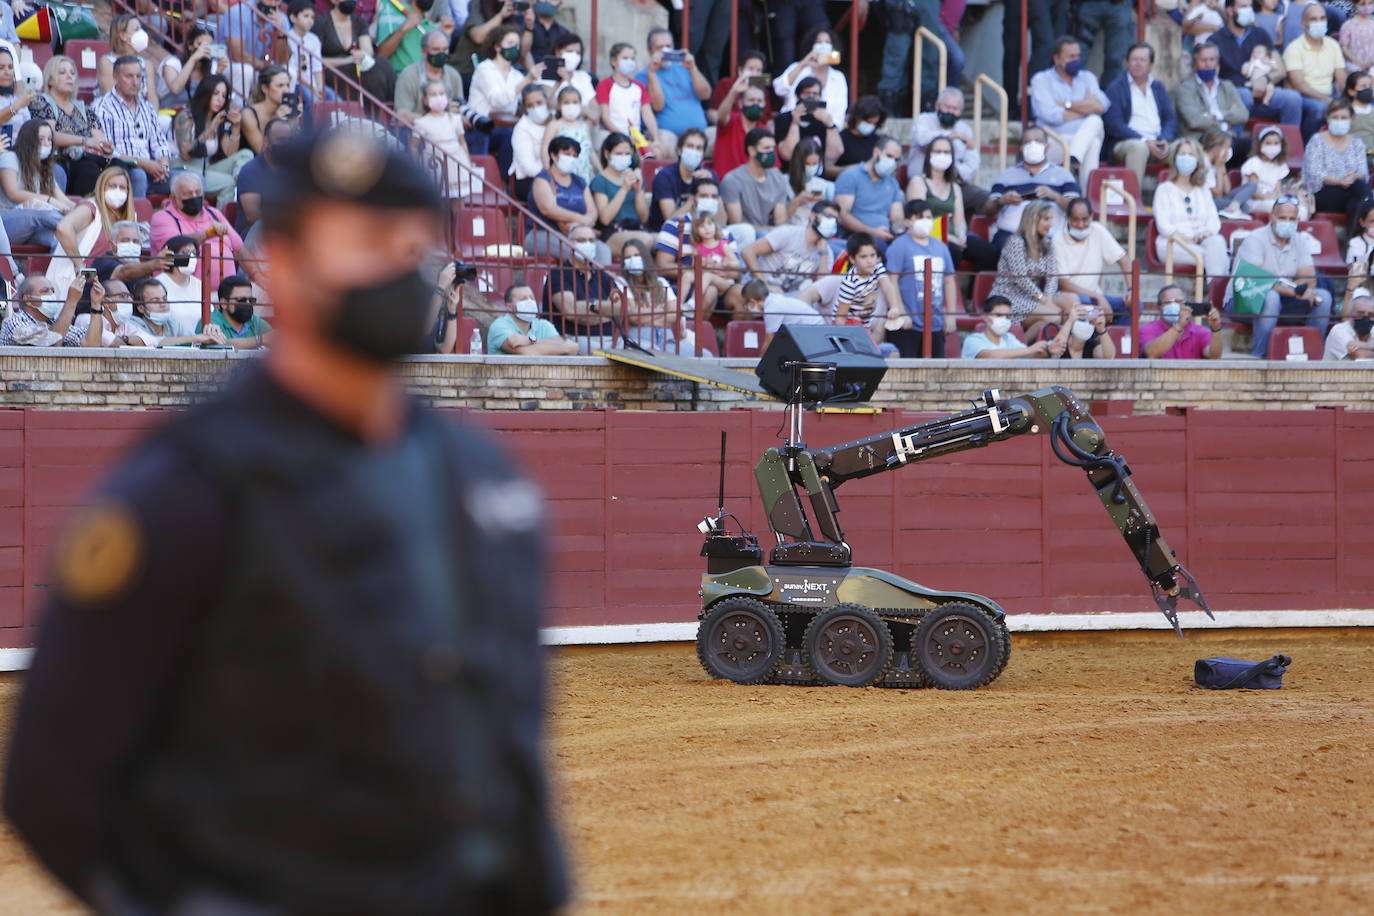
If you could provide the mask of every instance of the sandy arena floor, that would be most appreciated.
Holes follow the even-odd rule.
[[[572,649],[554,655],[554,741],[567,836],[576,862],[580,912],[653,913],[984,913],[1215,912],[1281,906],[1322,913],[1368,913],[1374,891],[1374,631],[1194,632],[1184,644],[1167,634],[1017,636],[1007,672],[989,688],[970,693],[741,686],[706,679],[689,645]],[[1282,692],[1208,692],[1190,687],[1192,660],[1217,653],[1258,659],[1280,651],[1296,657]],[[0,914],[75,911],[32,865],[9,830],[0,834]],[[7,733],[17,677],[0,681],[0,731]]]

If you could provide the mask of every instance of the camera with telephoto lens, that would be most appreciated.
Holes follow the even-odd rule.
[[[452,262],[454,274],[453,281],[454,285],[470,282],[475,282],[478,276],[478,272],[477,268],[465,264],[461,261],[456,259]]]
[[[460,108],[460,114],[470,122],[473,128],[483,132],[491,132],[494,127],[494,123],[491,118],[478,112],[469,105],[465,103]]]

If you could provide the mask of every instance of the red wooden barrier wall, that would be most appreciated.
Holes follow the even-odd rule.
[[[1217,610],[1374,608],[1374,413],[1322,409],[1302,412],[1190,411],[1177,415],[1104,418],[1110,446],[1126,456],[1171,545],[1194,572]],[[575,412],[463,413],[461,419],[496,430],[546,489],[554,560],[552,624],[573,625],[693,620],[701,562],[695,522],[715,509],[719,429],[730,432],[726,506],[768,542],[751,471],[762,450],[776,443],[782,414],[740,410],[722,413]],[[983,592],[1014,612],[1153,611],[1146,584],[1080,472],[1056,461],[1044,436],[1026,437],[848,484],[840,489],[841,519],[859,564],[884,567],[932,586]],[[0,409],[0,646],[28,646],[44,594],[49,552],[64,516],[134,436],[170,416],[165,412],[72,412]],[[806,437],[814,445],[842,442],[916,421],[925,415],[890,413],[809,418]]]

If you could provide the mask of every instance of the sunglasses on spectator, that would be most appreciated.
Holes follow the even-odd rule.
[[[237,304],[256,304],[258,300],[252,296],[248,296],[244,297],[233,297],[227,300],[228,301]]]

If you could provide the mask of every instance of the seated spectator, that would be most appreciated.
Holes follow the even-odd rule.
[[[55,142],[67,175],[66,192],[73,198],[89,194],[114,150],[113,145],[102,129],[100,120],[77,96],[77,74],[75,62],[66,56],[56,55],[43,68],[45,91],[29,105],[29,118],[49,121],[55,128]]]
[[[1235,255],[1233,273],[1245,262],[1279,278],[1265,295],[1261,312],[1254,322],[1252,355],[1262,359],[1267,358],[1269,338],[1281,315],[1305,318],[1306,324],[1324,333],[1332,311],[1331,293],[1317,287],[1317,278],[1310,248],[1297,236],[1298,206],[1296,198],[1283,195],[1273,205],[1269,225],[1246,236]],[[1228,285],[1228,302],[1231,293]]]
[[[1054,205],[1045,200],[1036,200],[1025,207],[1017,233],[1009,238],[1002,249],[998,267],[998,275],[990,292],[1007,298],[1012,304],[1013,317],[1020,321],[1027,339],[1033,339],[1044,324],[1051,321],[1064,322],[1078,302],[1077,296],[1059,290],[1060,268],[1050,240],[1055,220]]]
[[[180,326],[193,327],[200,319],[202,311],[202,284],[198,274],[198,247],[194,238],[180,234],[168,240],[161,248],[160,256],[166,259],[168,264],[158,278],[167,294],[170,309]]]
[[[1290,169],[1287,164],[1288,147],[1285,135],[1278,127],[1271,126],[1261,129],[1258,139],[1258,151],[1241,165],[1241,177],[1244,182],[1255,184],[1255,190],[1246,203],[1246,210],[1251,214],[1267,214],[1280,194],[1283,181],[1290,175]]]
[[[804,225],[809,221],[812,205],[818,201],[834,199],[834,183],[822,176],[825,168],[823,156],[817,143],[812,138],[801,141],[796,149],[787,169],[788,182],[792,197],[800,203],[789,217],[789,224]]]
[[[185,235],[193,237],[199,249],[207,240],[211,241],[211,253],[206,275],[211,285],[217,287],[224,276],[237,272],[236,258],[244,242],[219,210],[205,203],[202,182],[196,173],[179,172],[173,177],[170,196],[162,208],[153,214],[150,225],[151,231],[150,248],[155,251],[160,251],[169,239],[177,235]]]
[[[1357,217],[1359,231],[1350,236],[1345,255],[1345,262],[1347,266],[1347,293],[1344,301],[1348,308],[1356,288],[1368,288],[1371,271],[1371,261],[1374,261],[1374,198],[1364,202],[1359,209]]]
[[[254,156],[254,152],[242,143],[242,113],[229,106],[230,91],[228,82],[223,76],[212,76],[199,83],[190,104],[176,115],[172,126],[178,152],[172,167],[199,173],[208,196],[213,196],[221,206],[235,199],[235,186],[239,172]]]
[[[655,28],[648,33],[649,66],[637,73],[636,80],[646,86],[658,129],[660,144],[676,148],[678,137],[692,128],[705,132],[709,126],[701,103],[710,98],[711,86],[698,68],[695,58],[689,51],[681,51],[682,62],[664,58],[673,50],[673,37],[669,29]]]
[[[210,8],[211,13],[218,9],[219,13],[208,20],[217,42],[224,45],[227,53],[226,70],[233,92],[241,100],[248,100],[260,73],[273,58],[275,35],[274,30],[264,29],[256,13],[260,9],[256,4],[248,3],[229,4],[217,3]],[[262,13],[272,18],[277,29],[284,32],[289,26],[284,17],[274,7]]]
[[[1219,57],[1216,46],[1201,42],[1193,47],[1194,75],[1181,81],[1176,91],[1177,112],[1180,136],[1194,140],[1199,139],[1210,130],[1217,129],[1231,134],[1243,158],[1249,152],[1249,142],[1243,133],[1249,113],[1234,84],[1217,76]]]
[[[26,82],[17,79],[15,70],[16,62],[14,54],[8,46],[0,44],[0,96],[7,97],[6,105],[0,108],[0,125],[9,125],[11,134],[15,135],[29,119],[29,105],[37,98],[38,92]]]
[[[1369,172],[1366,148],[1362,141],[1350,135],[1353,117],[1353,106],[1346,99],[1337,99],[1329,104],[1325,128],[1316,133],[1306,145],[1304,150],[1302,180],[1309,192],[1313,194],[1317,212],[1345,213],[1348,227],[1355,228],[1357,213],[1362,203],[1370,197]]]
[[[703,166],[707,144],[707,137],[704,131],[696,128],[688,128],[678,135],[677,145],[678,159],[676,163],[660,167],[655,173],[652,182],[650,214],[648,225],[654,231],[660,229],[665,221],[685,214],[691,197],[691,187],[694,180],[701,177],[717,177],[713,171]]]
[[[1302,116],[1302,98],[1295,90],[1278,86],[1287,74],[1271,35],[1255,22],[1255,0],[1225,0],[1225,26],[1212,33],[1206,41],[1218,47],[1220,78],[1234,85],[1251,118],[1300,125]]]
[[[1017,339],[1011,332],[1013,324],[1013,308],[1009,299],[1002,295],[991,294],[983,304],[984,320],[984,329],[970,334],[964,339],[961,352],[961,359],[1001,359],[1044,358],[1050,356],[1050,341],[1040,340],[1028,345]]]
[[[376,57],[390,60],[394,72],[399,72],[425,56],[422,47],[424,35],[438,27],[424,15],[434,5],[423,0],[388,0],[377,3],[377,9],[371,23],[371,34],[376,47]]]
[[[50,281],[44,276],[36,274],[25,278],[18,286],[16,305],[0,327],[0,346],[77,347],[83,346],[86,335],[72,324],[81,290],[80,285],[74,284],[64,300]]]
[[[650,246],[636,237],[626,242],[624,249],[622,281],[627,302],[626,313],[627,337],[633,342],[643,347],[661,350],[676,350],[680,341],[684,350],[690,345],[695,353],[695,334],[687,329],[686,319],[692,317],[690,312],[677,310],[678,299],[670,283],[655,269]],[[699,256],[706,258],[706,250],[698,247]],[[694,227],[699,229],[709,218],[697,222]]]
[[[575,141],[578,151],[571,174],[575,175],[585,183],[589,183],[596,173],[593,167],[591,156],[592,145],[591,138],[594,122],[587,113],[583,100],[592,96],[582,96],[579,90],[568,84],[559,90],[557,96],[557,115],[546,127],[543,140],[543,147],[546,151],[554,137],[566,137]]]
[[[1080,182],[1086,185],[1087,175],[1098,168],[1105,134],[1102,116],[1110,103],[1100,88],[1095,75],[1082,67],[1081,52],[1078,41],[1066,36],[1054,42],[1053,67],[1035,74],[1031,80],[1031,105],[1038,123],[1054,130],[1066,139],[1073,164],[1064,163],[1078,175]]]
[[[1081,196],[1069,202],[1066,231],[1055,235],[1052,243],[1058,264],[1063,273],[1059,280],[1059,289],[1078,297],[1080,303],[1096,305],[1107,318],[1108,323],[1130,318],[1125,306],[1126,297],[1106,296],[1102,289],[1103,276],[1112,264],[1118,266],[1129,285],[1132,260],[1105,225],[1092,219],[1091,204]]]
[[[671,157],[674,144],[666,142],[661,136],[647,87],[633,78],[638,69],[636,53],[632,46],[623,42],[614,44],[610,49],[609,58],[612,70],[611,77],[600,82],[597,87],[596,98],[599,107],[602,127],[607,131],[629,136],[638,144],[642,141],[649,147],[648,153],[641,149],[640,153],[666,159]]]
[[[532,33],[524,27],[523,20],[525,13],[515,9],[515,0],[502,0],[498,3],[487,3],[482,0],[457,0],[450,4],[456,8],[467,7],[467,13],[460,23],[458,33],[451,47],[450,62],[469,82],[474,71],[474,61],[480,58],[493,33],[500,28],[511,27],[522,32],[522,51],[532,43]]]
[[[635,159],[630,137],[610,132],[602,143],[600,158],[602,169],[589,185],[597,212],[597,228],[611,250],[612,256],[618,258],[625,242],[638,233],[643,233],[649,216],[650,200],[643,187],[643,171],[635,166]],[[645,238],[646,245],[652,245],[652,238]]]
[[[1194,313],[1181,287],[1171,284],[1160,289],[1158,300],[1160,318],[1140,324],[1140,340],[1143,357],[1151,359],[1220,359],[1222,354],[1222,328],[1220,312],[1199,302],[1202,313]]]
[[[954,151],[954,164],[968,212],[982,212],[988,197],[988,191],[976,185],[981,158],[971,124],[963,118],[964,100],[962,90],[950,85],[938,95],[933,110],[921,113],[913,121],[908,168],[908,175],[923,174],[925,157],[930,146],[937,137],[945,137],[951,141]],[[1040,139],[1043,145],[1044,136],[1042,131]]]
[[[933,211],[927,201],[917,199],[907,201],[903,209],[906,230],[886,248],[886,268],[889,275],[896,276],[905,313],[911,319],[895,329],[892,310],[888,312],[886,340],[895,345],[903,358],[916,358],[922,356],[925,304],[929,295],[932,320],[932,358],[943,358],[946,321],[953,323],[959,300],[955,271],[956,264],[947,246],[932,236],[934,225]],[[928,261],[932,266],[932,288],[925,290],[924,267]]]
[[[1286,45],[1283,57],[1289,83],[1303,98],[1302,134],[1305,142],[1317,132],[1327,115],[1327,106],[1346,81],[1345,59],[1339,44],[1327,35],[1327,10],[1319,3],[1311,3],[1302,9],[1303,36]]]
[[[415,119],[429,112],[425,89],[429,83],[440,82],[444,86],[453,110],[457,113],[465,96],[462,76],[458,70],[448,64],[449,37],[441,30],[432,30],[423,36],[422,48],[424,56],[402,70],[396,78],[394,105],[398,119],[407,124],[413,123]]]
[[[119,220],[111,228],[109,249],[89,262],[109,294],[110,282],[117,280],[122,283],[132,283],[140,279],[171,269],[171,254],[157,254],[146,260],[142,259],[143,244],[141,230],[135,221]]]
[[[704,317],[715,314],[717,308],[729,315],[743,314],[739,280],[741,263],[739,246],[731,229],[723,226],[719,183],[713,178],[698,178],[693,181],[687,213],[666,221],[658,234],[654,250],[654,260],[662,276],[681,279],[682,301],[689,303],[702,299],[695,312]],[[692,286],[696,276],[694,267],[695,239],[701,239],[710,250],[703,260],[703,282],[705,287],[699,298]],[[697,228],[696,223],[708,217],[712,228]]]
[[[857,98],[854,108],[849,111],[847,124],[839,134],[843,149],[842,153],[835,162],[836,169],[868,161],[872,154],[873,147],[888,118],[888,111],[876,95],[867,95]]]
[[[188,322],[171,311],[166,291],[159,279],[145,278],[132,286],[133,312],[127,324],[132,333],[124,334],[121,342],[125,345],[156,347],[185,346],[204,344],[225,345],[224,337],[214,325],[202,332],[196,330],[197,321]]]
[[[749,244],[754,238],[745,239],[741,232],[747,233],[746,226],[752,226],[757,233],[767,232],[769,227],[787,225],[790,215],[803,203],[790,197],[787,179],[776,167],[776,141],[771,133],[756,127],[746,137],[747,162],[724,175],[721,184],[721,194],[726,207],[727,219],[741,244]]]
[[[270,344],[273,332],[270,324],[259,316],[254,314],[257,301],[254,295],[251,282],[242,274],[234,274],[225,277],[219,284],[215,308],[211,313],[212,326],[218,329],[227,344],[236,349],[257,349]],[[203,323],[197,323],[197,333],[205,333],[206,329]]]
[[[1255,25],[1264,31],[1267,37],[1278,47],[1282,47],[1286,42],[1283,33],[1283,20],[1287,11],[1288,3],[1284,0],[1256,0],[1255,7]]]
[[[1364,143],[1367,150],[1374,150],[1374,80],[1368,72],[1352,72],[1346,78],[1344,97],[1351,102],[1353,113],[1351,136],[1358,138]]]
[[[303,108],[298,97],[290,92],[290,78],[286,68],[271,64],[260,71],[250,102],[240,113],[240,125],[244,144],[255,153],[261,152],[263,127],[272,119],[282,119],[298,127],[303,123]]]
[[[933,217],[945,220],[945,241],[956,264],[966,257],[972,262],[977,270],[995,270],[999,252],[989,241],[968,232],[963,195],[954,163],[954,142],[950,137],[935,137],[931,142],[920,173],[910,179],[905,192],[907,200],[924,200],[930,205]]]
[[[767,58],[761,50],[741,49],[738,71],[735,77],[723,76],[718,80],[708,104],[707,116],[712,125],[723,126],[730,112],[735,111],[744,91],[753,84],[764,90],[768,84],[766,80]],[[766,105],[760,121],[772,121],[771,105]]]
[[[1354,6],[1354,14],[1341,25],[1339,31],[1339,42],[1346,60],[1348,72],[1368,72],[1374,64],[1374,9],[1367,2],[1360,2]]]
[[[826,107],[827,103],[822,96],[820,84],[814,77],[808,77],[797,84],[796,91],[798,106],[791,111],[778,114],[774,120],[775,136],[779,138],[778,149],[779,157],[784,163],[789,161],[797,143],[804,139],[813,140],[824,149],[826,161],[832,163],[844,152],[835,121]]]
[[[896,238],[893,229],[902,225],[903,192],[894,175],[901,157],[900,143],[889,137],[880,137],[874,147],[873,155],[867,162],[847,168],[838,178],[835,189],[835,202],[839,206],[841,226],[847,232],[864,232],[874,237],[882,254],[886,251],[887,243]]]
[[[1111,311],[1096,305],[1081,305],[1076,308],[1073,322],[1066,321],[1050,344],[1049,355],[1064,359],[1116,359],[1115,343],[1107,332]]]
[[[1327,335],[1322,360],[1374,360],[1374,336],[1370,333],[1374,324],[1374,299],[1367,288],[1353,289],[1350,299],[1350,308],[1346,319],[1333,325]]]
[[[1149,43],[1140,42],[1131,46],[1126,57],[1126,70],[1105,88],[1109,104],[1103,115],[1105,135],[1104,157],[1109,161],[1123,164],[1134,171],[1143,188],[1146,166],[1151,162],[1161,162],[1166,158],[1170,143],[1178,137],[1178,121],[1166,87],[1150,75],[1156,54]]]
[[[536,214],[551,224],[563,235],[570,237],[574,228],[582,224],[590,228],[595,227],[597,212],[594,199],[587,185],[574,172],[581,149],[579,142],[568,137],[557,136],[548,145],[549,168],[534,179],[531,190],[531,203]],[[545,230],[536,228],[526,236],[523,247],[530,256],[547,256],[558,247],[557,243]]]
[[[491,118],[498,126],[508,128],[516,122],[519,103],[522,91],[539,77],[537,73],[522,74],[514,65],[521,58],[521,38],[518,29],[503,26],[494,32],[487,44],[485,58],[477,67],[472,78],[470,106],[479,115]]]
[[[369,29],[368,22],[356,0],[327,0],[328,10],[317,17],[313,30],[320,39],[323,64],[351,77],[372,97],[384,100],[396,98],[397,72],[391,60],[378,52]],[[360,101],[359,93],[350,83],[332,77],[328,69],[325,75],[326,89],[333,91],[339,99]],[[245,97],[252,81],[245,79],[235,84],[236,91]],[[460,65],[458,69],[463,72],[472,73],[470,62],[466,70]],[[480,16],[477,23],[469,22],[469,27],[476,28],[480,23]],[[221,27],[217,32],[222,38],[224,33]]]
[[[113,92],[117,81],[115,67],[121,57],[132,57],[138,68],[137,93],[143,96],[154,111],[162,107],[157,92],[157,80],[148,78],[155,72],[157,58],[149,49],[151,41],[138,16],[129,12],[115,17],[110,26],[110,52],[103,54],[97,64],[97,97]]]
[[[564,256],[562,266],[551,271],[547,278],[544,296],[545,306],[552,309],[554,325],[561,335],[576,342],[579,354],[590,354],[593,349],[610,345],[616,330],[608,317],[619,312],[617,287],[613,278],[596,263],[598,248],[596,234],[590,225],[578,224],[568,233],[574,248]]]
[[[573,34],[555,19],[562,4],[562,0],[536,0],[526,12],[525,26],[530,35],[526,58],[531,68],[542,64],[543,59],[558,53],[556,49],[558,41]]]
[[[135,223],[136,215],[131,194],[129,173],[121,166],[111,166],[100,174],[91,197],[83,199],[63,217],[54,231],[60,252],[55,251],[46,273],[53,286],[64,293],[76,278],[78,269],[86,263],[86,259],[111,249],[113,229],[117,222],[124,221]]]
[[[187,105],[200,83],[212,75],[227,75],[228,59],[217,55],[215,51],[214,37],[211,31],[197,24],[189,30],[188,37],[180,54],[170,54],[164,57],[157,68],[159,104],[168,107],[179,107]]]
[[[139,94],[139,80],[142,72],[137,58],[125,56],[115,63],[115,90],[100,97],[91,109],[99,119],[105,134],[110,137],[116,156],[135,162],[130,172],[134,198],[146,197],[150,189],[160,192],[166,189],[173,148],[159,124],[156,109]]]
[[[424,88],[427,112],[412,122],[413,133],[412,142],[419,150],[422,143],[428,144],[430,156],[421,156],[422,160],[431,160],[438,173],[438,183],[456,211],[462,198],[481,193],[483,189],[482,170],[474,165],[469,154],[462,116],[456,112],[443,83],[436,81],[427,84]],[[433,154],[442,152],[442,158]]]
[[[773,91],[784,100],[779,113],[792,112],[798,103],[798,91],[801,81],[809,77],[815,78],[820,85],[821,97],[826,103],[827,112],[833,123],[842,123],[846,121],[849,100],[847,79],[837,65],[839,56],[835,49],[833,35],[827,27],[811,32],[799,46],[807,51],[801,60],[789,65],[773,80]]]
[[[1007,239],[1019,229],[1026,206],[1033,200],[1042,200],[1050,202],[1056,233],[1062,228],[1064,209],[1069,199],[1081,195],[1079,186],[1069,171],[1062,166],[1046,162],[1046,135],[1040,127],[1030,127],[1023,132],[1021,148],[1022,161],[997,176],[984,208],[986,212],[996,215],[996,231],[992,242],[1000,250]]]
[[[0,156],[0,217],[3,221],[4,233],[12,244],[37,244],[51,250],[56,243],[54,232],[63,215],[76,205],[57,187],[53,172],[54,133],[51,125],[44,121],[30,120],[21,127],[11,148]]]
[[[127,324],[132,315],[132,299],[127,287],[122,281],[112,279],[104,280],[97,279],[86,284],[76,307],[73,327],[82,333],[84,347],[118,348],[122,343],[121,336],[132,331]],[[91,329],[92,322],[97,326]]]
[[[1173,144],[1167,163],[1168,169],[1156,190],[1153,206],[1154,221],[1157,229],[1156,256],[1167,263],[1171,247],[1173,263],[1177,265],[1196,265],[1194,251],[1201,251],[1204,271],[1209,278],[1227,275],[1227,251],[1225,239],[1220,235],[1221,223],[1212,196],[1205,190],[1206,172],[1199,144],[1189,139],[1180,139]],[[1171,244],[1170,239],[1188,245]]]
[[[806,226],[783,225],[773,229],[742,249],[741,255],[750,272],[757,278],[763,279],[772,291],[787,294],[795,293],[821,273],[828,272],[832,257],[829,241],[837,236],[839,225],[839,208],[834,202],[822,201],[813,204],[812,219]]]
[[[771,118],[768,108],[767,94],[764,89],[747,85],[748,78],[742,74],[717,111],[717,133],[713,160],[717,174],[724,175],[747,163],[749,158],[745,148],[746,137],[756,129],[762,129],[771,133]],[[738,105],[733,102],[738,97]]]
[[[243,236],[259,220],[262,210],[262,192],[269,185],[273,165],[273,148],[289,139],[296,132],[292,122],[281,119],[273,119],[264,126],[264,141],[261,151],[240,170],[236,184],[238,207],[236,228]]]
[[[1233,155],[1233,134],[1213,128],[1202,136],[1200,143],[1203,153],[1206,172],[1204,187],[1213,197],[1214,205],[1222,219],[1245,219],[1243,208],[1257,189],[1257,185],[1245,181],[1232,188],[1228,164]]]
[[[285,65],[292,78],[291,90],[300,94],[308,111],[310,105],[326,98],[320,38],[312,30],[316,16],[313,0],[291,0],[286,13],[290,27],[283,32],[290,55]]]
[[[764,316],[766,336],[762,347],[766,349],[773,336],[783,324],[814,325],[837,324],[863,325],[880,348],[896,355],[897,347],[884,344],[884,323],[890,316],[903,320],[903,326],[910,327],[894,277],[884,267],[871,236],[856,232],[847,242],[847,251],[852,252],[849,265],[844,274],[827,274],[789,296],[770,292],[763,281],[755,279],[744,286],[744,295],[751,308],[761,309]]]
[[[599,111],[596,99],[596,80],[582,65],[585,61],[582,39],[569,31],[554,40],[552,53],[561,59],[561,66],[557,68],[558,80],[549,94],[562,104],[562,93],[569,88],[576,90],[584,119],[594,124],[599,121]]]
[[[516,197],[521,200],[528,200],[529,189],[535,176],[545,170],[546,165],[544,156],[547,146],[544,139],[551,118],[550,103],[543,84],[528,84],[522,91],[519,109],[520,116],[512,132],[512,161],[510,173],[515,179]]]

